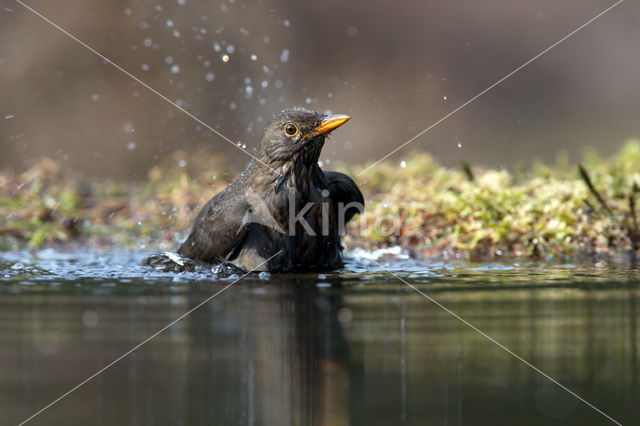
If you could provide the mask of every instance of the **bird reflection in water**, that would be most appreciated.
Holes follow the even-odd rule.
[[[216,419],[217,424],[298,425],[345,425],[350,423],[348,408],[354,384],[349,376],[359,370],[350,365],[349,347],[345,338],[343,324],[349,321],[350,311],[343,306],[342,295],[331,288],[318,288],[309,277],[279,276],[278,283],[256,286],[246,283],[231,290],[251,295],[219,304],[222,310],[239,302],[243,307],[232,306],[232,315],[243,315],[237,318],[229,318],[229,312],[217,314],[214,309],[195,314],[189,321],[192,328],[188,363],[189,377],[186,392],[198,394],[187,398],[187,404],[197,404],[186,410],[190,420],[186,424],[206,424],[205,419]],[[339,286],[339,283],[328,283],[323,279],[323,285]],[[209,397],[203,398],[202,392],[208,393]],[[209,323],[203,327],[203,319]]]

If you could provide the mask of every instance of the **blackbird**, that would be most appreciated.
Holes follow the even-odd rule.
[[[301,108],[292,108],[277,114],[266,124],[256,155],[241,175],[224,190],[213,197],[199,212],[190,234],[177,251],[182,257],[209,264],[226,263],[246,271],[291,272],[334,268],[342,263],[342,247],[340,239],[344,224],[364,208],[364,200],[361,192],[353,180],[345,174],[333,171],[324,171],[317,165],[326,136],[351,118],[345,115],[327,115]]]

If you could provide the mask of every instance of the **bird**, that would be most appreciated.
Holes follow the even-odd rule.
[[[356,183],[347,175],[336,171],[323,171],[319,164],[321,151],[329,133],[346,123],[351,117],[340,114],[324,114],[295,106],[278,113],[266,124],[254,156],[242,173],[222,191],[209,200],[200,211],[188,236],[176,252],[182,257],[203,264],[225,264],[244,271],[285,272],[299,272],[334,269],[342,264],[342,247],[341,238],[345,224],[364,209],[364,198]]]

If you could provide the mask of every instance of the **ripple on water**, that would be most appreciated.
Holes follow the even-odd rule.
[[[474,263],[460,260],[450,261],[437,260],[421,261],[412,258],[398,246],[372,251],[356,249],[345,254],[345,265],[342,269],[318,274],[294,274],[276,275],[261,273],[246,280],[264,285],[273,285],[281,281],[294,278],[321,288],[333,288],[336,282],[346,285],[362,285],[370,289],[401,284],[399,277],[412,284],[423,285],[428,291],[471,290],[498,288],[526,288],[546,286],[572,286],[633,285],[639,281],[640,275],[635,268],[625,264],[600,262],[570,263],[544,263],[528,261],[508,262]],[[28,289],[42,291],[46,289],[76,287],[100,287],[104,289],[131,288],[138,286],[171,287],[168,291],[176,292],[183,286],[196,282],[205,283],[218,282],[227,283],[241,277],[237,275],[216,274],[206,267],[201,267],[192,272],[173,273],[154,270],[141,264],[148,252],[118,250],[80,250],[64,251],[52,249],[44,249],[37,251],[17,251],[0,253],[0,281],[6,286],[0,291],[14,292]]]

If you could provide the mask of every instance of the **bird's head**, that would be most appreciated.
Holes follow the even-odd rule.
[[[293,162],[309,166],[317,164],[326,136],[333,130],[345,123],[351,117],[344,115],[328,115],[300,108],[292,108],[275,115],[273,119],[266,124],[260,143],[260,151],[262,160],[277,167]]]

